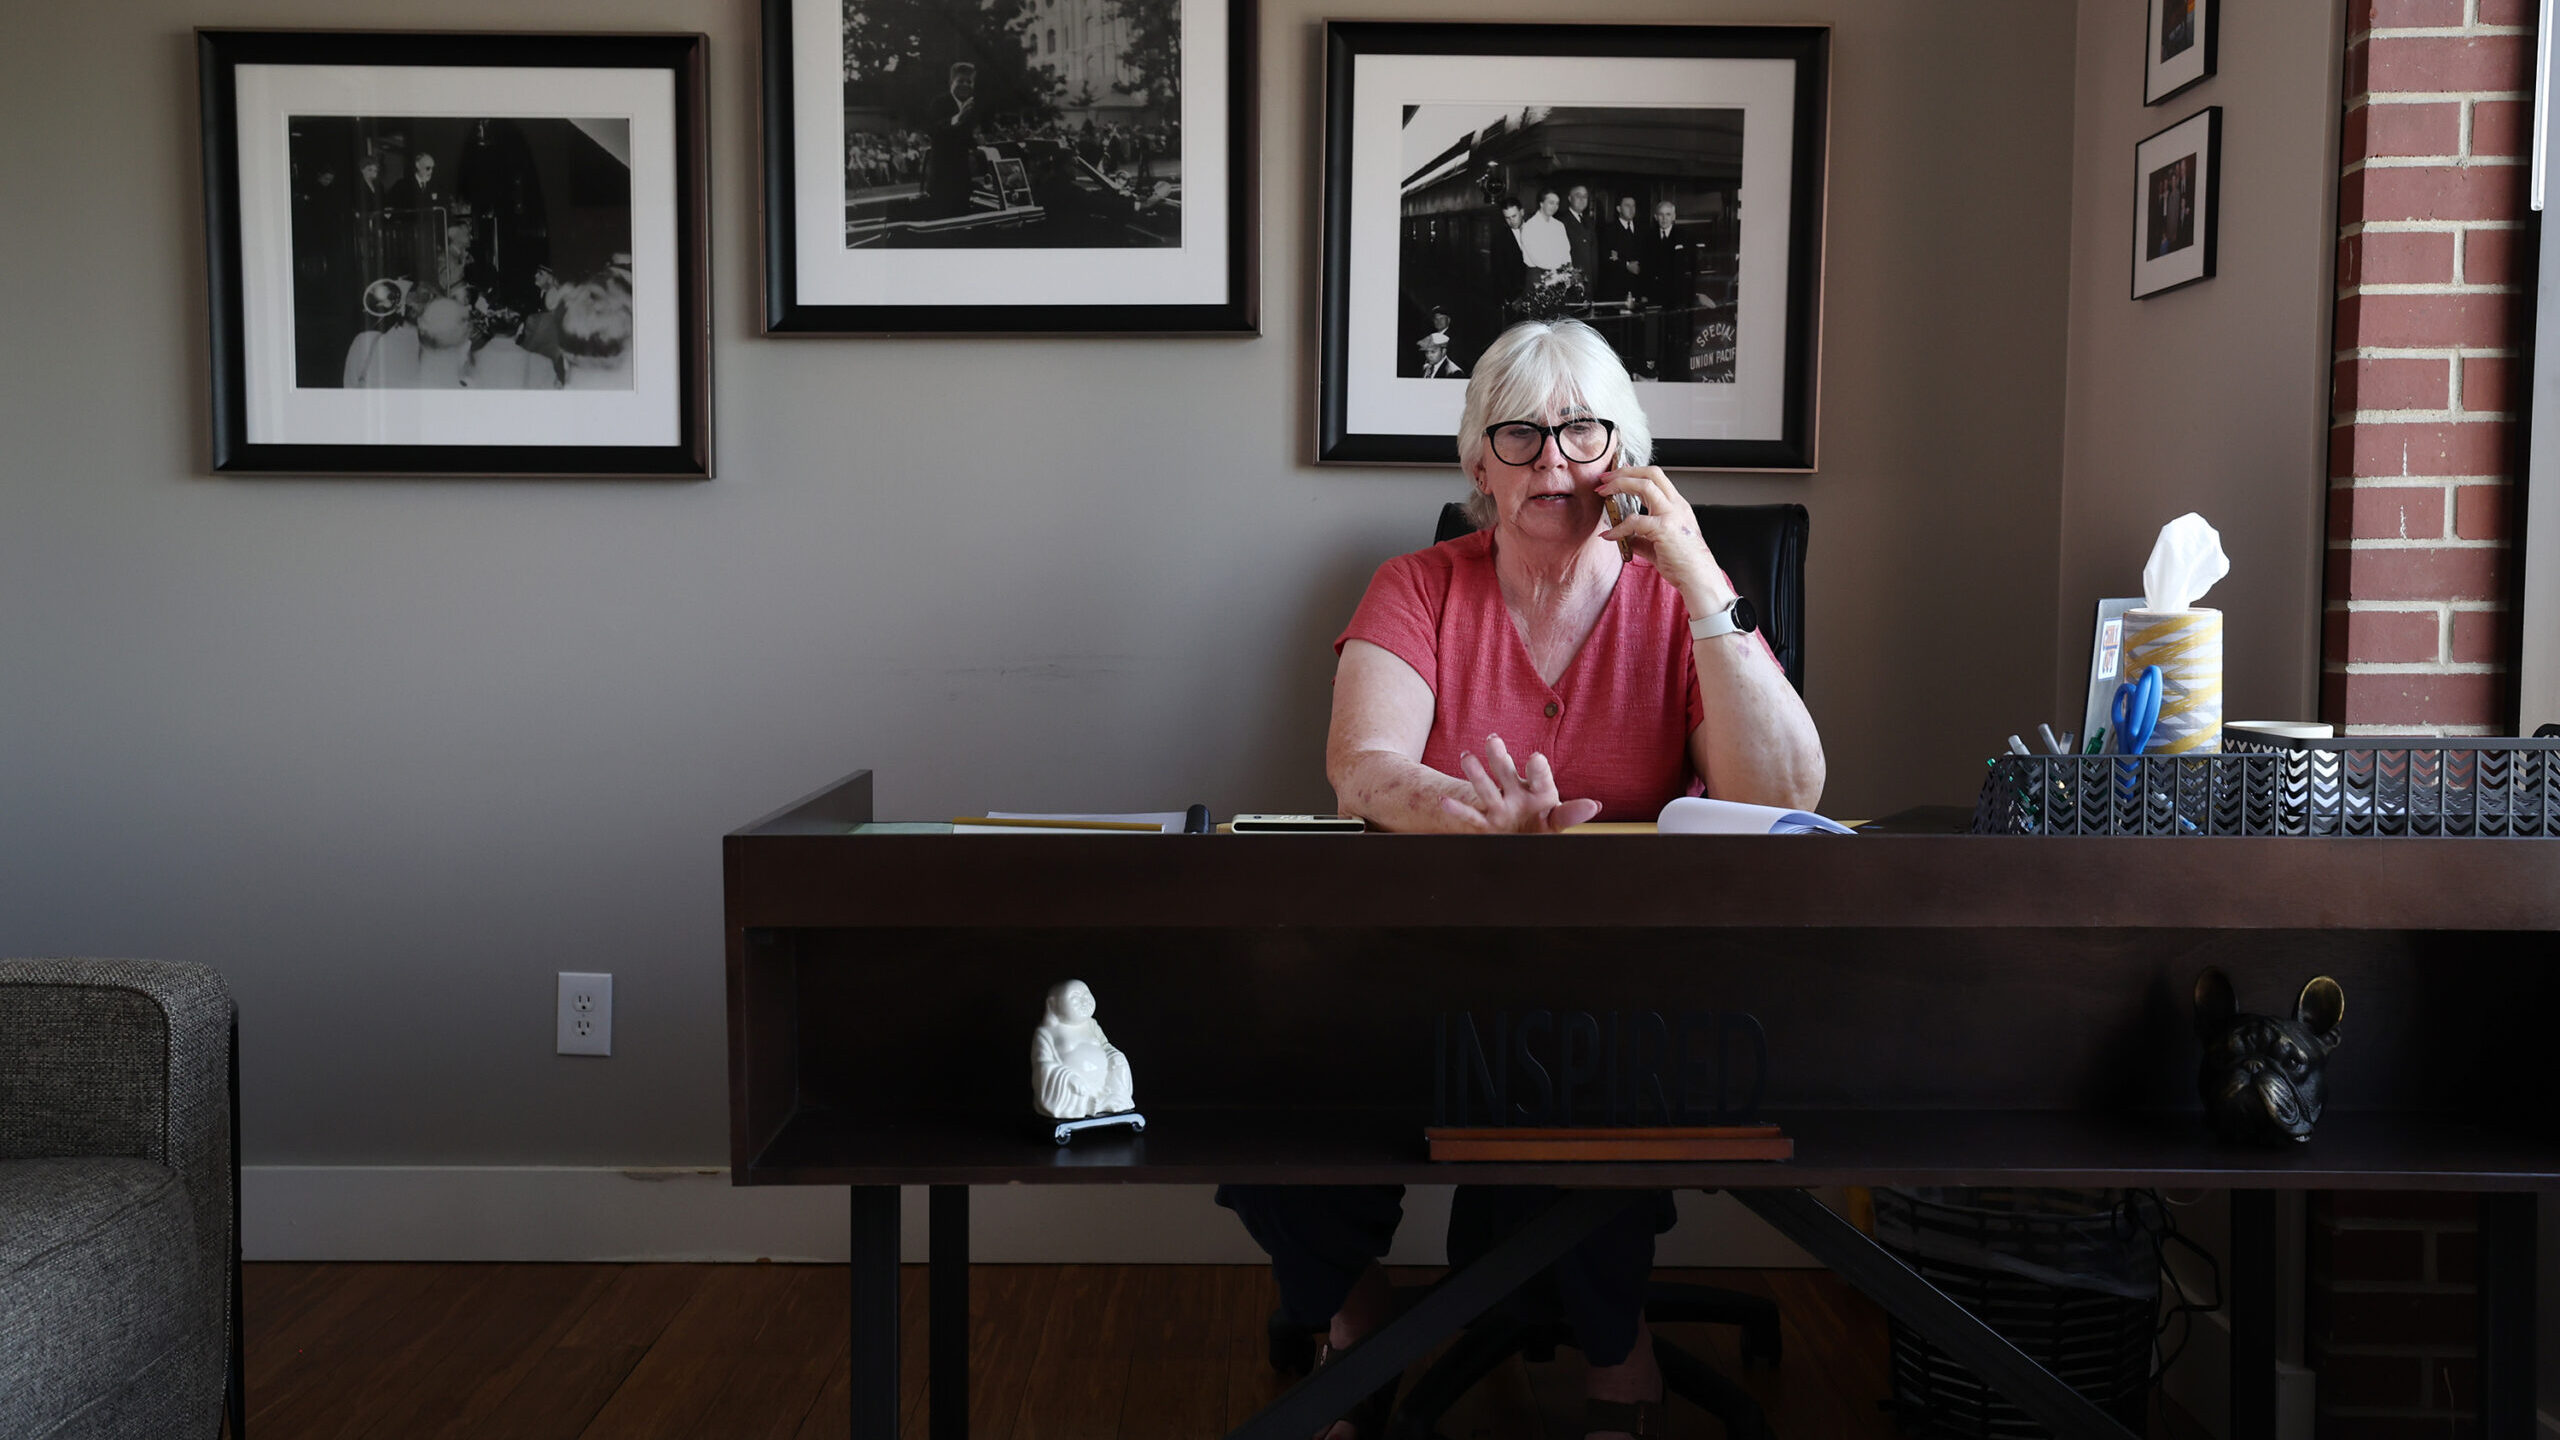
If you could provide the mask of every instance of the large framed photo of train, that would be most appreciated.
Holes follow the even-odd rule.
[[[776,335],[1256,333],[1255,0],[762,0],[763,330]]]
[[[574,35],[205,30],[198,38],[212,361],[212,468],[218,473],[465,476],[705,478],[712,471],[704,41],[700,35]]]
[[[1825,26],[1617,25],[1331,22],[1326,27],[1325,183],[1317,459],[1351,463],[1449,464],[1471,363],[1502,330],[1526,320],[1576,319],[1607,338],[1638,383],[1660,465],[1694,468],[1807,472],[1815,467],[1830,29]]]

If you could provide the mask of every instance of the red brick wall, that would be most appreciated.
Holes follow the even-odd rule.
[[[2509,498],[2521,465],[2516,422],[2526,402],[2516,381],[2532,337],[2524,294],[2534,0],[2348,0],[2321,714],[2352,732],[2491,733],[2511,726],[2514,643]],[[2320,1440],[2392,1440],[2476,1435],[2476,1213],[2466,1196],[2335,1192],[2311,1199],[2306,1358],[2317,1372]]]
[[[2477,1435],[2476,1280],[2476,1206],[2469,1194],[2315,1193],[2309,1207],[2306,1360],[2318,1374],[2316,1435],[2322,1440],[2460,1440]]]
[[[2485,734],[2511,723],[2512,626],[2508,498],[2521,461],[2516,420],[2526,401],[2513,382],[2529,345],[2531,318],[2520,291],[2530,146],[2532,0],[2350,0],[2346,57],[2321,714],[2351,730]]]

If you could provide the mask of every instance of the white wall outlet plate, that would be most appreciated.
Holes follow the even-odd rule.
[[[612,1054],[613,1009],[612,1000],[612,976],[608,973],[558,972],[557,1054],[608,1056]]]

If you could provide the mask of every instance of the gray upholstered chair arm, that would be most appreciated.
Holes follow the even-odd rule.
[[[63,960],[0,960],[0,1159],[70,1156],[130,1156],[170,1166],[188,1188],[200,1239],[227,1267],[232,1250],[230,1056],[233,1004],[217,972],[201,965],[141,960],[71,959]]]

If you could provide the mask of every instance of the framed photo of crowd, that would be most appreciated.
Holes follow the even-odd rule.
[[[704,478],[712,471],[703,38],[699,36],[198,31],[212,354],[212,467],[217,473]]]
[[[2137,144],[2131,298],[2144,299],[2212,277],[2216,271],[2222,110],[2210,106]]]
[[[1829,26],[1330,22],[1326,28],[1323,260],[1317,458],[1326,462],[1448,464],[1471,363],[1498,333],[1521,320],[1578,319],[1606,336],[1638,383],[1660,465],[1801,472],[1815,468],[1830,35]]]
[[[786,335],[1149,333],[1257,334],[1254,0],[762,0],[763,330]]]

